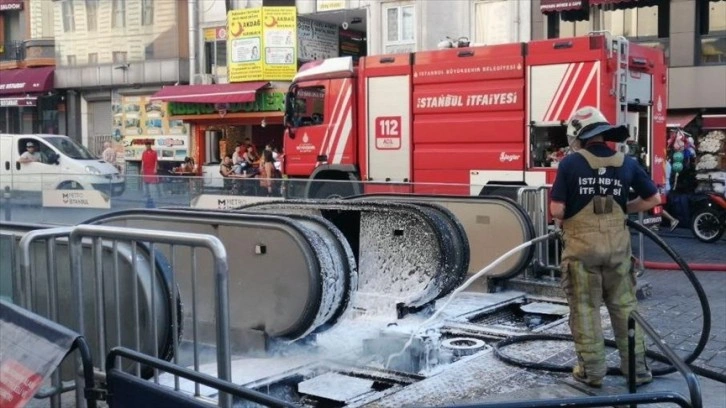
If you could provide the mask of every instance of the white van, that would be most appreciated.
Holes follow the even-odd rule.
[[[67,136],[48,134],[32,134],[28,135],[10,134],[0,134],[0,190],[27,191],[86,189],[95,189],[114,196],[122,194],[125,188],[125,180],[116,167],[96,157],[83,146]],[[29,144],[33,144],[40,157],[38,162],[20,163],[19,158],[26,151]]]

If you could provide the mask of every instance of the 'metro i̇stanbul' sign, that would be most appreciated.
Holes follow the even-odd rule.
[[[246,103],[230,103],[222,104],[169,102],[167,108],[170,116],[193,115],[202,115],[220,113],[239,113],[284,111],[284,92],[263,92],[257,92],[255,101]]]

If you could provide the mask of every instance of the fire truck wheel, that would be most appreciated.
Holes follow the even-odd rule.
[[[310,189],[310,198],[329,199],[350,197],[359,194],[356,190],[358,190],[355,184],[349,181],[337,180],[330,180],[328,181],[318,181],[314,182]]]

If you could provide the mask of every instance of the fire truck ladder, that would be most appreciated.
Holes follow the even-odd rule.
[[[617,59],[617,69],[615,75],[615,86],[614,93],[617,99],[617,105],[615,121],[616,125],[627,125],[628,95],[628,81],[630,76],[629,71],[629,41],[624,37],[618,36],[613,38],[612,43],[612,53]]]

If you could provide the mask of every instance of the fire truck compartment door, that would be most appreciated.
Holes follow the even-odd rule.
[[[557,124],[563,121],[567,121],[578,108],[584,106],[593,106],[600,109],[601,90],[599,86],[600,82],[600,63],[596,61],[581,62],[535,66],[530,67],[528,101],[530,108],[530,115],[529,122],[535,122],[539,124]]]
[[[409,74],[400,76],[376,77],[368,79],[367,88],[368,102],[367,106],[368,114],[367,134],[368,172],[368,178],[377,181],[405,182],[411,180],[411,134],[410,117],[411,113],[410,100],[411,91]]]
[[[629,104],[642,105],[649,105],[652,100],[652,75],[638,72],[631,72],[629,82],[628,80],[627,94]]]

